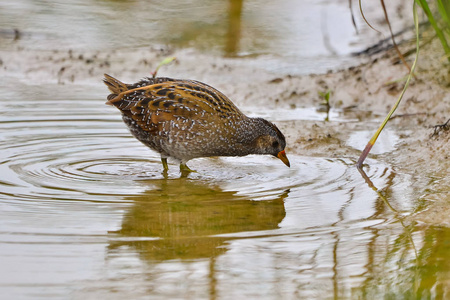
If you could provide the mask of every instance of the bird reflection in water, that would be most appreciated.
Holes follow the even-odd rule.
[[[279,224],[285,217],[284,199],[289,195],[289,189],[272,200],[256,201],[247,196],[240,195],[235,191],[224,191],[219,187],[182,177],[178,179],[164,179],[148,182],[149,188],[145,193],[130,198],[135,204],[125,216],[120,230],[110,233],[118,235],[119,239],[113,239],[108,249],[113,250],[119,247],[128,246],[136,249],[143,259],[149,260],[191,259],[214,257],[226,251],[225,242],[231,238],[218,235],[245,232],[277,229]]]

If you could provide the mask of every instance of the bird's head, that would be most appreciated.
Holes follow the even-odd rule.
[[[255,151],[259,154],[270,154],[280,159],[286,166],[290,167],[290,163],[285,153],[286,141],[284,136],[278,128],[272,123],[266,120],[261,118],[257,118],[256,121],[260,130],[258,130],[260,134],[256,137],[255,142]]]

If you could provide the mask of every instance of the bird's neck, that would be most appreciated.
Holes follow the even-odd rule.
[[[248,117],[244,119],[242,119],[236,127],[235,137],[236,143],[235,142],[236,147],[240,147],[241,152],[245,155],[250,154],[257,154],[257,147],[256,142],[257,138],[264,134],[264,125],[260,118],[252,118]]]

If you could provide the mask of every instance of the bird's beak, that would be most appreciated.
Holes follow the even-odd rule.
[[[286,155],[285,150],[281,151],[277,154],[277,156],[286,166],[290,167],[290,163]]]

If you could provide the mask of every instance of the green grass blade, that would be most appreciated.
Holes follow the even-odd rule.
[[[450,63],[450,48],[443,32],[439,27],[430,9],[426,0],[416,0],[416,1],[421,7],[425,13],[429,21],[436,33],[444,49],[446,57],[448,58],[448,59]]]
[[[437,0],[437,2],[438,10],[441,16],[447,27],[450,27],[450,2],[447,0]]]
[[[415,59],[410,71],[403,89],[399,97],[394,105],[376,132],[370,140],[363,151],[356,165],[359,168],[361,168],[364,161],[378,138],[380,134],[395,111],[398,107],[409,85],[410,81],[413,76],[414,71],[416,67],[419,56],[419,25],[417,12],[417,8],[415,3],[413,3],[413,12],[414,20],[416,35],[416,54]]]

